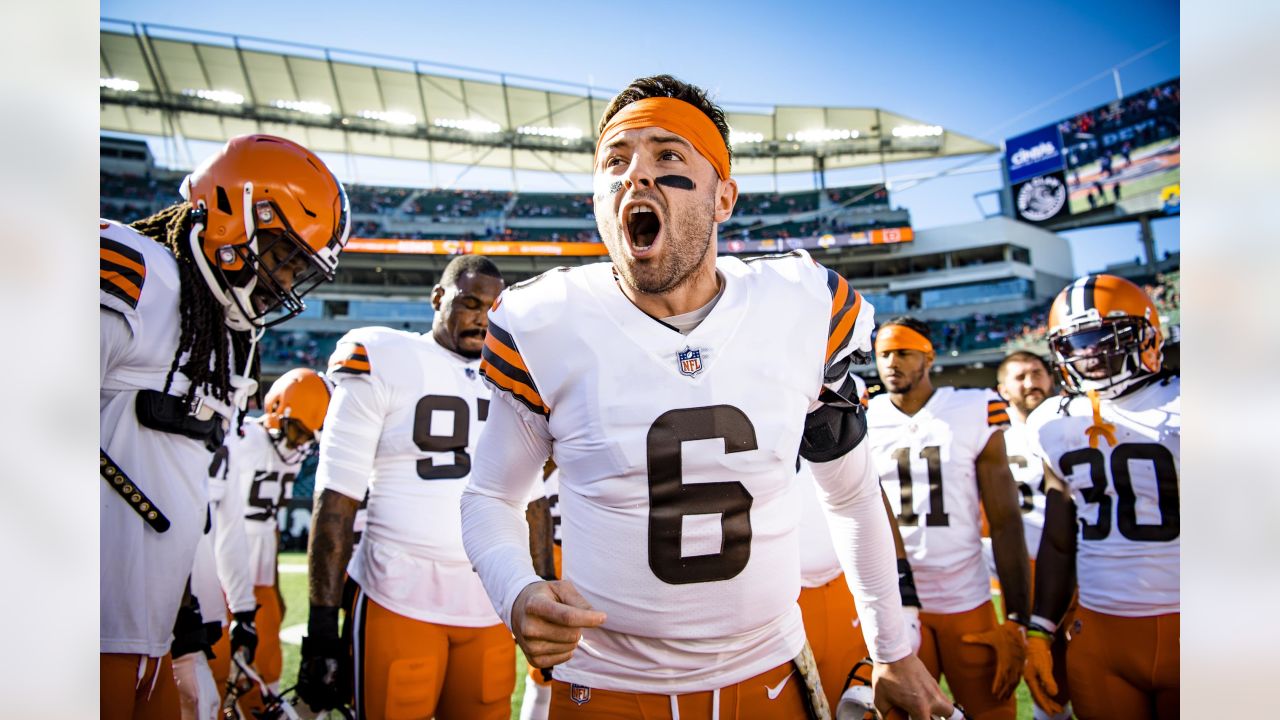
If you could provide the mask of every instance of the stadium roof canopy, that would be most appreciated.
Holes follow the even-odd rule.
[[[221,142],[234,135],[259,131],[289,137],[317,151],[560,173],[590,173],[596,124],[614,90],[578,84],[293,43],[103,18],[100,25],[100,120],[101,130]],[[992,145],[933,124],[877,108],[778,106],[723,102],[733,134],[734,174],[796,173],[997,151]]]

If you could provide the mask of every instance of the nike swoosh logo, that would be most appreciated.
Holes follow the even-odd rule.
[[[777,698],[791,678],[794,673],[794,669],[788,676],[776,686],[772,688],[766,686],[767,693],[769,700],[773,700]]]

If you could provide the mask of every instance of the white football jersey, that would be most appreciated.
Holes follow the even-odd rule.
[[[207,474],[211,454],[202,441],[143,427],[135,416],[138,390],[162,391],[178,344],[181,320],[179,310],[180,284],[177,262],[161,244],[122,225],[104,220],[100,222],[100,445],[172,523],[163,534],[151,529],[116,491],[100,479],[100,652],[161,656],[169,651],[174,622],[205,522],[207,506]],[[178,370],[168,393],[181,397],[191,385],[188,378]]]
[[[991,437],[1007,420],[1006,403],[990,390],[938,387],[923,407],[913,417],[900,412],[886,392],[871,399],[868,408],[868,434],[882,486],[897,517],[899,528],[912,568],[923,611],[933,613],[960,613],[974,608],[991,599],[989,580],[981,550],[981,506],[975,462]]]
[[[564,574],[593,607],[609,615],[603,627],[585,629],[577,652],[555,672],[565,682],[636,692],[675,692],[727,686],[794,658],[805,636],[796,600],[800,585],[795,463],[806,413],[816,406],[826,370],[857,350],[870,351],[871,309],[842,279],[801,252],[747,261],[725,256],[716,260],[724,291],[706,318],[686,335],[640,311],[618,288],[611,264],[556,269],[507,289],[491,311],[484,372],[505,400],[554,439],[553,456],[558,468]]]
[[[279,510],[287,506],[302,459],[301,453],[282,451],[272,439],[260,417],[244,422],[244,437],[237,443],[234,467],[236,468],[235,489],[243,500],[245,529],[248,539],[249,563],[254,579],[254,586],[274,586],[276,582],[277,559],[279,538]]]
[[[842,574],[843,570],[836,554],[827,517],[818,498],[819,489],[808,462],[801,460],[794,489],[799,494],[800,512],[799,536],[801,568],[801,586],[809,588],[821,587]]]
[[[551,517],[553,529],[553,541],[555,546],[561,546],[562,542],[561,523],[561,516],[559,504],[559,472],[558,467],[544,478],[543,489],[544,496],[549,502],[549,513]]]
[[[1144,616],[1180,612],[1180,380],[1177,376],[1149,384],[1118,399],[1101,401],[1102,420],[1112,425],[1116,444],[1099,437],[1097,449],[1091,447],[1086,431],[1094,424],[1091,403],[1087,397],[1045,401],[1031,416],[1028,423],[1039,441],[1038,455],[1068,483],[1077,512],[1077,577],[1080,605],[1095,611],[1122,616]]]
[[[1003,431],[1009,466],[1019,492],[1019,501],[1026,544],[1030,560],[1035,561],[1044,525],[1045,502],[1043,462],[1036,456],[1034,439],[1026,424],[1017,420],[1011,414],[1010,425]],[[1056,402],[1055,398],[1049,398],[1044,402]]]
[[[482,627],[500,623],[462,547],[460,499],[470,473],[470,452],[488,414],[490,391],[478,374],[479,361],[466,359],[439,346],[430,335],[379,328],[362,328],[343,336],[330,362],[328,376],[336,385],[326,418],[317,470],[316,493],[330,489],[362,502],[368,492],[367,518],[362,538],[347,571],[375,601],[394,612],[423,621],[456,626]]]

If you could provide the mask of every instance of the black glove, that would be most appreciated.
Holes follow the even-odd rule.
[[[193,597],[188,596],[189,600],[185,601],[180,605],[173,630],[174,639],[171,645],[171,656],[175,659],[194,652],[208,651],[205,629],[199,608]]]
[[[252,663],[258,642],[258,636],[255,624],[256,607],[255,610],[238,612],[233,615],[234,619],[230,628],[230,641],[231,653],[235,654],[240,648],[244,650],[243,654],[246,662]]]
[[[350,696],[350,679],[344,671],[348,664],[343,660],[347,652],[345,643],[339,638],[337,620],[338,608],[311,606],[308,624],[308,635],[302,639],[301,656],[296,693],[316,713],[346,705]]]

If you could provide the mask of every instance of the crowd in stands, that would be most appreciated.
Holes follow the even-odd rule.
[[[410,188],[398,188],[362,185],[356,184],[346,184],[346,188],[352,212],[359,213],[387,214],[397,211],[404,202],[414,191]]]
[[[764,215],[788,215],[816,211],[819,207],[819,198],[817,190],[782,194],[776,193],[744,193],[739,195],[734,211],[735,215],[743,216]]]
[[[590,195],[538,193],[536,194],[520,194],[514,207],[508,217],[519,218],[568,218],[594,220],[593,199]]]
[[[889,206],[888,192],[883,185],[865,185],[839,188],[832,188],[827,190],[828,199],[833,203],[845,207],[866,207]]]
[[[323,372],[329,357],[334,350],[342,334],[334,332],[302,332],[284,329],[266,331],[259,346],[262,363],[269,366],[307,367]]]
[[[352,184],[346,185],[354,217],[351,237],[405,239],[600,242],[595,228],[592,197],[588,194],[562,193],[525,193],[472,190],[416,189]],[[900,225],[896,222],[883,223],[872,217],[843,215],[832,218],[812,218],[800,222],[789,217],[818,210],[820,197],[818,190],[787,193],[746,193],[739,196],[735,217],[775,216],[773,220],[733,221],[721,227],[721,239],[787,239]],[[100,172],[100,216],[127,222],[137,220],[180,200],[177,190],[184,172],[157,171],[144,176]],[[863,186],[828,190],[829,197],[836,203],[858,197],[877,186]],[[523,219],[545,219],[579,221],[543,228],[521,227]],[[872,201],[888,206],[882,187],[854,204],[859,205]],[[429,222],[439,227],[412,229]]]
[[[497,235],[492,239],[500,241],[542,241],[565,242],[602,242],[594,228],[570,227],[526,228],[514,228],[508,227],[505,232]]]
[[[431,217],[432,221],[441,222],[456,219],[468,219],[501,213],[512,197],[512,192],[501,192],[477,190],[453,190],[435,189],[422,191],[405,205],[405,211],[411,215]]]

